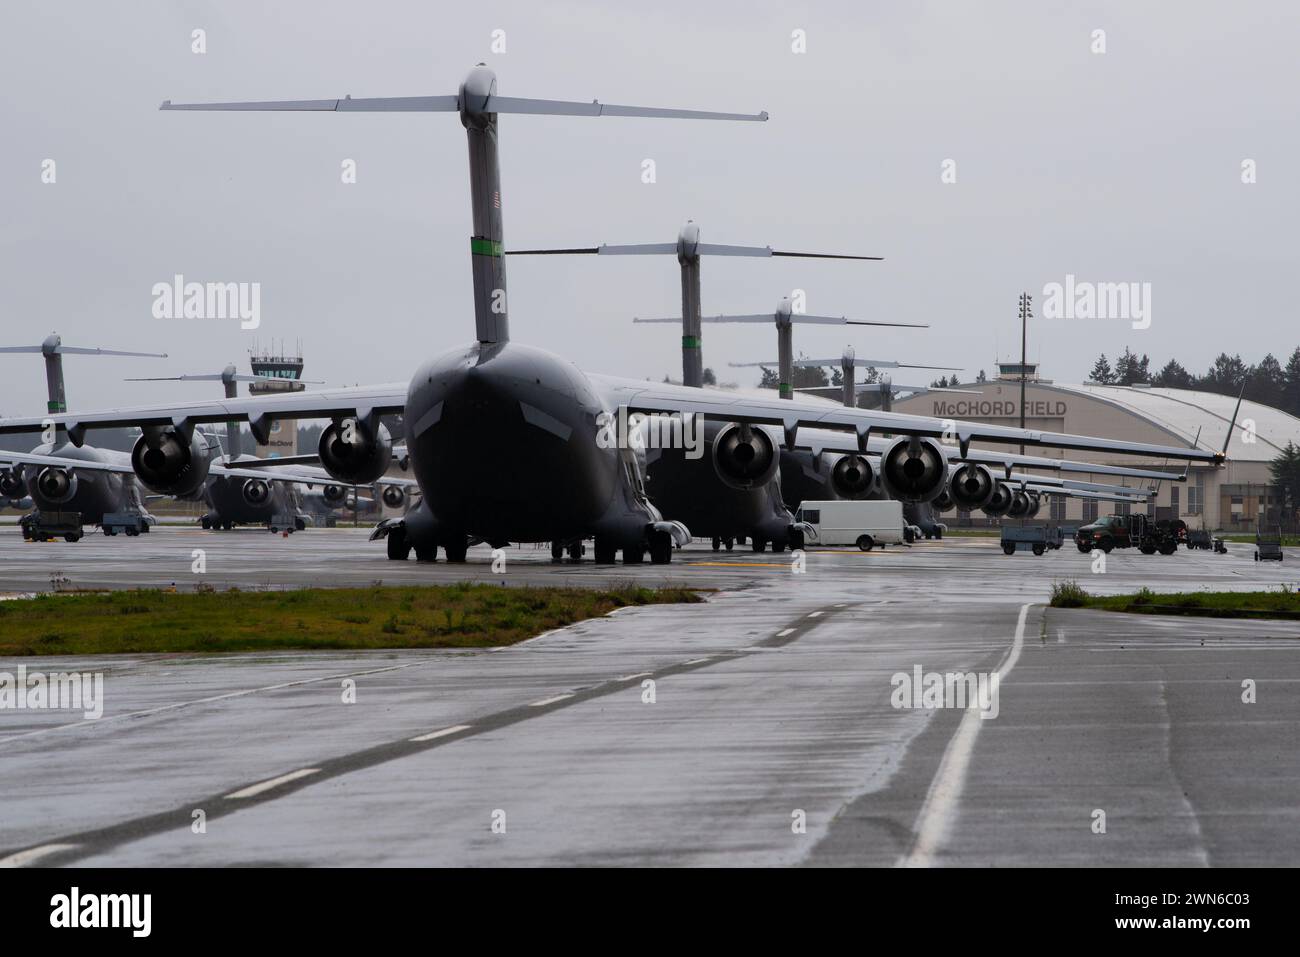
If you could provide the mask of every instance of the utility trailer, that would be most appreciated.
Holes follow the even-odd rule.
[[[272,533],[300,531],[305,529],[306,525],[305,519],[298,515],[290,513],[273,515],[268,527]]]
[[[20,518],[20,524],[24,540],[47,542],[61,536],[66,542],[76,542],[81,538],[83,533],[81,516],[80,512],[52,511],[43,512],[38,510]]]
[[[1032,551],[1033,554],[1041,556],[1049,549],[1054,550],[1059,549],[1062,541],[1062,534],[1059,526],[1039,525],[1026,525],[1022,526],[1006,525],[1001,528],[1001,548],[1005,554],[1011,555],[1018,551]]]
[[[114,536],[121,533],[129,537],[134,537],[149,531],[153,521],[152,517],[136,510],[106,513],[99,524],[105,536]]]
[[[1280,526],[1275,532],[1271,531],[1267,532],[1261,526],[1256,535],[1256,549],[1254,555],[1255,561],[1275,560],[1279,562],[1283,560],[1283,553],[1281,544],[1282,538]]]

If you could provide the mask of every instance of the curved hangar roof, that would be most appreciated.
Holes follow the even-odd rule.
[[[1189,390],[1098,385],[1072,385],[1040,382],[1031,384],[1039,389],[1060,391],[1084,396],[1119,407],[1178,436],[1191,447],[1200,428],[1198,447],[1209,450],[1222,450],[1237,401],[1237,397]],[[1290,440],[1300,447],[1300,419],[1282,411],[1250,400],[1243,400],[1237,423],[1249,419],[1254,420],[1257,438],[1255,443],[1234,442],[1229,449],[1229,459],[1249,461],[1272,461]]]

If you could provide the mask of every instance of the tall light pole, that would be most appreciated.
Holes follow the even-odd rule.
[[[1019,423],[1021,430],[1025,429],[1026,421],[1027,352],[1027,319],[1032,316],[1031,304],[1033,298],[1027,293],[1021,293],[1019,300],[1019,314],[1022,324],[1022,355],[1020,381],[1020,414]],[[1020,446],[1020,454],[1025,455],[1025,447],[1023,442]]]

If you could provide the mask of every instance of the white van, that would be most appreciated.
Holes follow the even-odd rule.
[[[828,545],[857,545],[862,551],[869,551],[877,545],[900,544],[905,541],[905,524],[902,502],[887,500],[811,500],[802,502],[796,519],[806,523],[813,529],[807,544]]]

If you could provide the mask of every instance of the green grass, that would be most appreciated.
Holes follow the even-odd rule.
[[[1052,607],[1083,607],[1131,613],[1181,615],[1227,618],[1255,618],[1300,619],[1300,592],[1288,591],[1283,587],[1270,591],[1236,592],[1207,592],[1157,593],[1145,588],[1130,594],[1106,596],[1091,595],[1074,581],[1054,583],[1050,603]]]
[[[455,585],[249,592],[200,590],[190,593],[151,591],[43,595],[33,599],[0,602],[0,656],[117,653],[237,652],[297,649],[322,650],[420,648],[470,648],[513,644],[543,632],[631,605],[702,601],[698,592],[676,587],[649,588],[627,583],[604,589],[522,588],[463,583]]]

